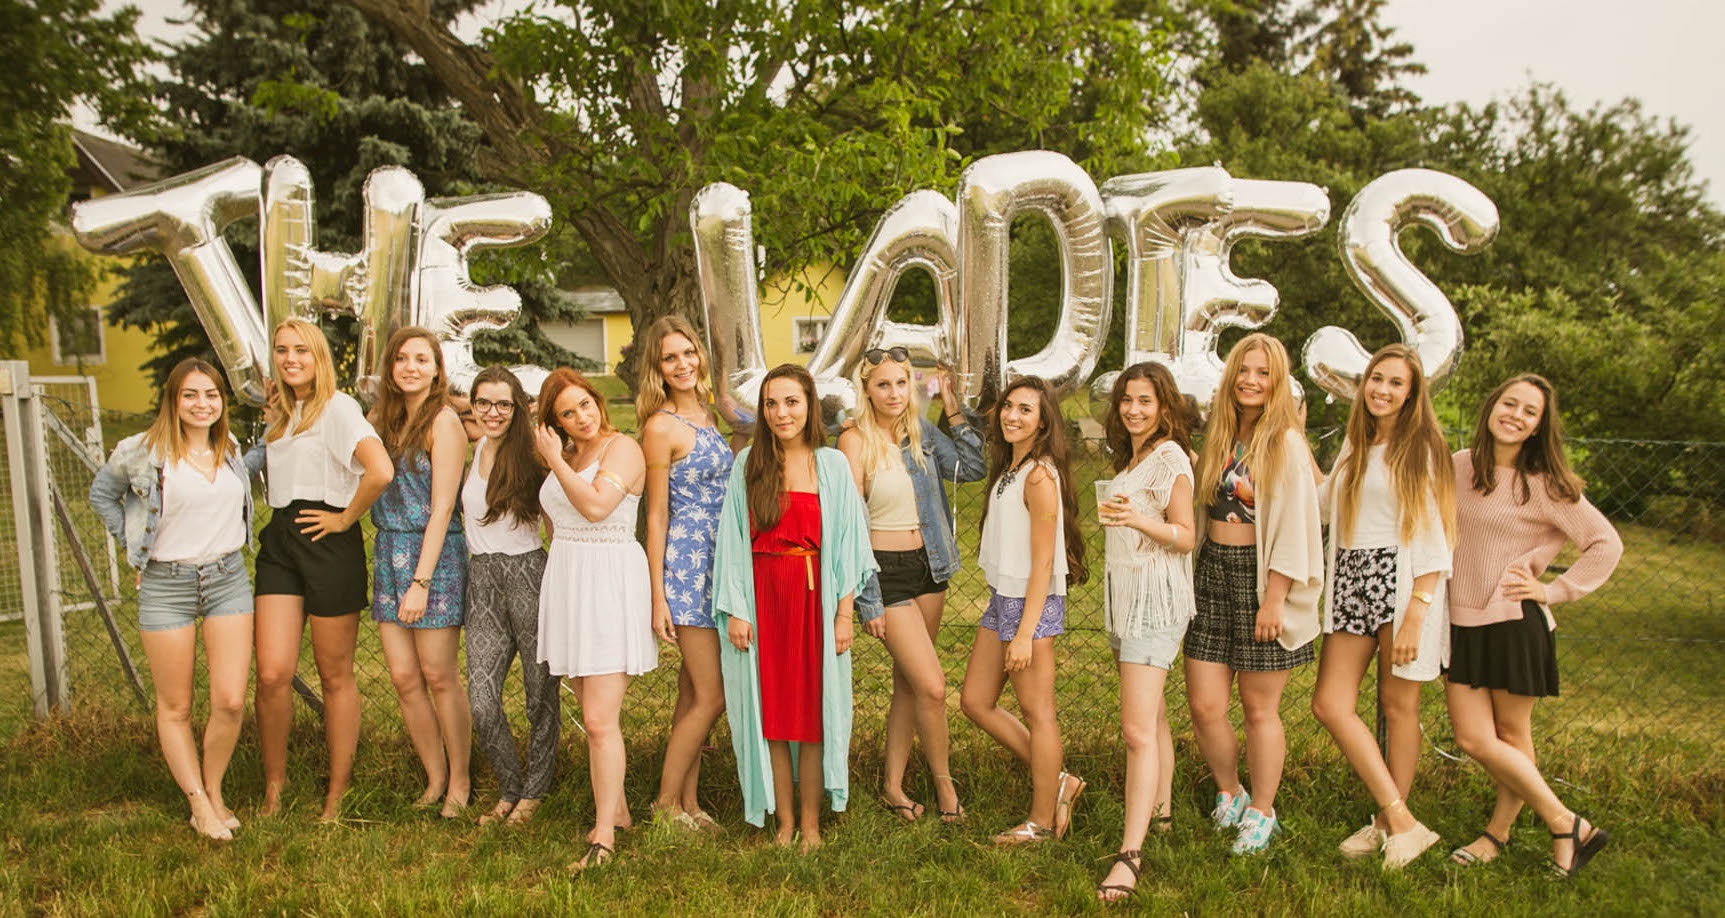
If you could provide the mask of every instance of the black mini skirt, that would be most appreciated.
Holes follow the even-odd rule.
[[[1540,606],[1531,600],[1523,600],[1522,619],[1471,627],[1450,625],[1450,664],[1447,674],[1450,681],[1475,688],[1493,689],[1530,697],[1554,697],[1560,694],[1554,635]]]

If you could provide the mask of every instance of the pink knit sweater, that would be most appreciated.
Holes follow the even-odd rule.
[[[1496,488],[1487,496],[1473,489],[1471,451],[1463,449],[1452,457],[1456,478],[1458,536],[1448,594],[1451,625],[1475,627],[1523,618],[1520,602],[1505,597],[1502,584],[1509,567],[1525,563],[1539,577],[1568,540],[1579,546],[1580,556],[1569,570],[1545,586],[1549,604],[1581,598],[1604,583],[1617,565],[1623,551],[1621,539],[1606,517],[1584,498],[1574,503],[1552,500],[1541,477],[1529,479],[1530,497],[1526,504],[1517,503],[1518,490],[1512,469],[1499,469]]]

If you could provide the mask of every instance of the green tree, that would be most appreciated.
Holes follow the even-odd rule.
[[[76,162],[68,116],[75,102],[86,102],[109,127],[137,136],[149,134],[155,120],[150,94],[135,69],[152,58],[152,52],[133,32],[138,11],[128,8],[102,16],[100,0],[0,0],[0,57],[7,65],[0,81],[0,213],[0,348],[8,352],[43,342],[49,318],[67,316],[84,307],[100,275],[95,262],[77,255],[55,232],[72,189],[69,172]]]
[[[311,170],[316,195],[319,249],[356,252],[361,242],[364,180],[373,168],[396,164],[414,171],[430,196],[469,194],[493,189],[480,178],[476,160],[481,134],[408,48],[349,7],[323,0],[191,0],[193,37],[173,49],[159,90],[178,127],[150,147],[170,175],[239,154],[261,163],[278,154],[292,154]],[[560,363],[581,362],[538,332],[538,320],[575,317],[574,309],[556,290],[558,260],[542,245],[488,255],[474,269],[482,282],[507,282],[521,290],[527,320],[480,337],[475,353],[481,361]],[[185,356],[208,353],[209,345],[173,273],[161,259],[145,259],[131,271],[113,311],[126,324],[154,329],[160,353],[148,366],[160,376]],[[242,221],[228,236],[241,265],[257,263],[256,221]],[[473,5],[474,0],[443,0],[431,6],[428,19],[445,23]],[[351,347],[352,336],[340,322],[331,331],[338,350]]]
[[[1101,0],[1049,5],[1000,0],[939,2],[803,0],[756,2],[566,0],[550,15],[520,13],[486,30],[482,44],[468,44],[441,25],[424,21],[412,0],[346,0],[392,30],[415,51],[485,133],[488,176],[547,194],[620,293],[637,328],[668,312],[699,318],[699,292],[687,227],[688,204],[699,187],[722,179],[750,191],[768,274],[852,259],[881,210],[911,189],[952,188],[962,167],[976,155],[1041,146],[1066,152],[1098,175],[1141,160],[1162,92],[1165,34],[1132,9]],[[633,378],[629,360],[618,375]]]

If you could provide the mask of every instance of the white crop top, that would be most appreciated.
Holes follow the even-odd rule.
[[[463,528],[469,551],[472,555],[491,554],[516,555],[524,554],[542,547],[539,520],[523,523],[510,513],[503,513],[493,522],[484,525],[480,522],[488,510],[487,494],[488,480],[479,476],[478,471],[481,456],[493,442],[488,438],[482,438],[477,445],[472,465],[462,487],[461,496],[463,515]]]
[[[287,433],[267,444],[268,503],[278,510],[297,500],[320,502],[343,509],[351,502],[363,473],[363,467],[354,455],[355,448],[366,438],[380,439],[365,417],[357,401],[345,393],[337,392],[332,396],[308,430],[295,434],[301,407],[296,404],[287,426]]]
[[[991,588],[1003,597],[1024,598],[1031,569],[1031,520],[1024,498],[1024,484],[1033,465],[1027,464],[1011,472],[1006,473],[990,492],[988,514],[983,527],[979,563]],[[1054,531],[1053,568],[1048,587],[1048,596],[1065,595],[1068,569],[1061,501],[1058,486]],[[1045,459],[1034,464],[1053,477],[1057,486],[1059,472]]]
[[[903,460],[902,451],[895,451],[882,465],[874,470],[868,482],[866,501],[870,531],[919,531],[920,525],[914,486]]]
[[[247,484],[223,463],[212,482],[190,462],[170,462],[163,467],[162,512],[150,559],[165,562],[209,563],[244,547],[246,540],[244,509]]]

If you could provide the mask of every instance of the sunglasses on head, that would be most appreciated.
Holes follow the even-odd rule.
[[[871,365],[877,365],[889,357],[896,362],[907,363],[910,358],[908,348],[901,346],[897,346],[886,349],[878,348],[871,348],[865,351],[863,355],[866,361]]]

